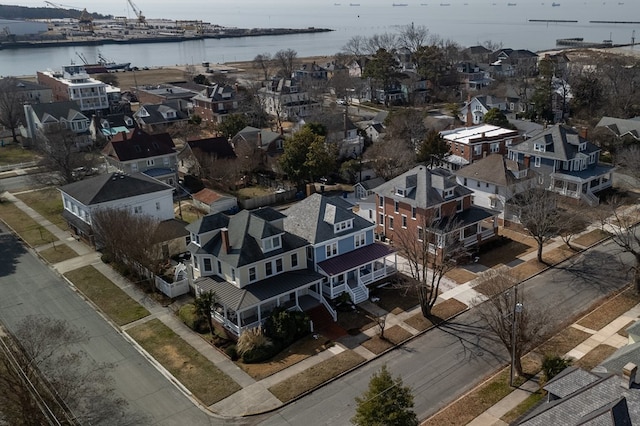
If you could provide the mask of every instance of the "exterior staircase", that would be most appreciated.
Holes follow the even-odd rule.
[[[346,333],[348,332],[334,321],[331,315],[323,305],[319,305],[306,312],[313,324],[314,332],[321,334],[328,339],[335,340],[348,334]]]
[[[369,292],[366,286],[360,285],[356,285],[352,287],[348,284],[348,289],[354,304],[358,304],[366,301],[369,297]]]

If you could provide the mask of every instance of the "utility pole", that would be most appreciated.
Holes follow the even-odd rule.
[[[517,284],[514,288],[514,305],[512,315],[512,324],[511,347],[511,357],[510,380],[510,386],[513,387],[514,385],[515,368],[516,346],[518,344],[517,339],[518,314],[522,312],[523,307],[522,303],[518,303],[518,287]]]

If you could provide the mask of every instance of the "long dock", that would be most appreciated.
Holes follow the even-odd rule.
[[[530,19],[527,21],[532,22],[552,23],[577,23],[580,21],[576,20],[565,20],[547,19]]]
[[[603,24],[640,24],[640,21],[616,21],[596,20],[592,20],[588,22],[590,23]]]

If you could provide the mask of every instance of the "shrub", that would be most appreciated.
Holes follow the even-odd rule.
[[[237,350],[240,355],[244,357],[245,353],[256,350],[256,349],[269,346],[273,344],[270,338],[267,337],[264,333],[262,327],[259,327],[248,329],[242,332],[238,340],[237,345]]]
[[[275,308],[265,323],[265,331],[268,336],[281,343],[284,348],[296,340],[304,336],[310,332],[310,321],[307,315],[303,312],[293,311],[293,312],[285,310],[282,308]]]
[[[257,347],[251,350],[247,351],[242,354],[242,361],[247,364],[256,363],[268,360],[274,356],[279,353],[282,347],[278,344],[272,342],[270,345],[266,346]]]
[[[204,322],[197,314],[194,304],[185,304],[179,309],[178,314],[179,317],[183,322],[186,325],[191,329],[199,333],[205,333],[208,328],[205,320]]]
[[[542,368],[544,375],[545,382],[550,380],[572,364],[572,360],[567,358],[562,357],[554,354],[555,355],[545,355],[542,364]]]
[[[235,345],[229,345],[225,350],[226,355],[233,361],[234,361],[238,360],[239,356],[238,357],[237,349]]]

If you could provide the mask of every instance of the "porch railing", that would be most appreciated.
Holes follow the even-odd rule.
[[[334,322],[337,321],[337,311],[333,309],[326,299],[325,298],[321,296],[320,299],[320,301],[322,304],[324,306],[331,316],[333,318]]]
[[[591,192],[587,192],[585,193],[581,193],[581,199],[589,205],[589,206],[594,207],[599,205],[599,198],[596,196]]]

